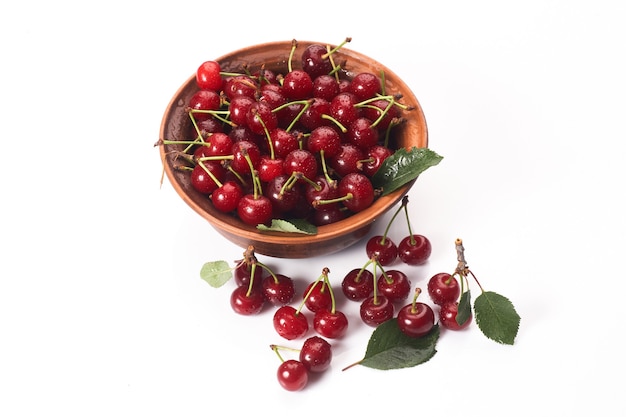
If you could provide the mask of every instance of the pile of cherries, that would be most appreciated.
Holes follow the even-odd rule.
[[[333,57],[341,45],[334,49],[322,44],[308,45],[299,56],[300,65],[292,67],[292,56],[298,45],[294,40],[287,69],[282,73],[265,68],[252,72],[244,67],[240,73],[223,72],[217,61],[206,61],[196,70],[196,83],[199,89],[189,100],[188,109],[192,124],[187,140],[174,142],[188,145],[183,153],[188,164],[179,168],[190,171],[192,188],[210,198],[215,208],[222,212],[233,213],[248,225],[269,224],[272,219],[304,219],[317,226],[329,224],[368,208],[379,194],[370,181],[383,161],[394,153],[390,132],[403,121],[403,111],[412,109],[401,103],[398,95],[386,95],[380,75],[368,72],[351,75]]]

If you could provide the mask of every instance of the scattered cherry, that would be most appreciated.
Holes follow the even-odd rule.
[[[434,304],[439,305],[457,301],[460,295],[460,285],[457,279],[453,275],[443,272],[433,275],[429,280],[427,286],[428,293]]]
[[[417,298],[421,292],[421,288],[416,288],[415,294],[411,303],[404,306],[398,312],[397,319],[400,330],[405,334],[411,337],[421,337],[429,333],[434,326],[435,320],[435,315],[433,309],[427,304],[421,302],[417,302]]]
[[[287,304],[291,302],[295,293],[295,287],[293,279],[282,274],[270,274],[263,279],[262,284],[263,292],[267,301],[274,305],[278,306]]]
[[[230,302],[231,306],[236,313],[243,315],[254,315],[260,313],[265,303],[265,298],[263,293],[258,286],[237,286],[233,291],[231,295]]]
[[[422,235],[416,234],[412,234],[402,239],[398,245],[398,257],[405,263],[409,265],[423,265],[429,258],[432,251],[432,247],[429,239]]]
[[[342,282],[342,290],[344,294],[349,300],[356,301],[361,301],[371,296],[374,290],[374,283],[375,279],[373,274],[370,270],[365,269],[369,263],[369,261],[364,267],[353,269],[346,274]]]
[[[386,297],[392,302],[404,301],[409,295],[411,290],[411,283],[406,274],[399,270],[389,270],[382,272],[377,281],[377,286],[378,292]]]
[[[273,317],[273,324],[275,329],[279,335],[288,340],[296,339],[304,335],[308,331],[309,327],[307,317],[299,310],[289,305],[284,305],[277,309]]]
[[[313,336],[306,339],[300,351],[299,358],[309,372],[318,373],[325,371],[329,368],[332,360],[332,348],[329,342],[318,336]]]
[[[277,375],[278,380],[281,386],[288,391],[300,391],[307,385],[309,377],[308,376],[308,372],[306,366],[300,361],[293,359],[288,359],[280,364],[278,368]]]

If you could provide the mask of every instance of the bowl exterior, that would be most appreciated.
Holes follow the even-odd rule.
[[[245,224],[234,216],[222,213],[215,209],[208,198],[194,190],[188,174],[175,168],[180,164],[175,153],[184,149],[182,145],[161,145],[160,152],[166,176],[179,196],[198,214],[208,221],[223,237],[243,248],[253,245],[256,253],[279,258],[305,258],[334,253],[353,245],[367,235],[373,223],[396,204],[408,193],[414,182],[408,184],[388,195],[380,197],[369,208],[346,219],[329,225],[319,226],[317,235],[308,235],[297,233],[267,232]],[[400,94],[402,103],[413,108],[405,114],[406,121],[394,129],[395,146],[408,148],[428,146],[427,126],[421,106],[409,87],[391,70],[373,59],[344,47],[340,49],[335,58],[336,62],[345,62],[345,66],[349,71],[348,76],[367,71],[377,74],[384,72],[386,94]],[[224,72],[239,72],[244,65],[252,71],[259,70],[263,64],[268,69],[286,71],[292,40],[262,44],[240,49],[217,59]],[[198,91],[194,74],[188,78],[173,96],[163,115],[160,131],[160,138],[170,140],[184,140],[190,129],[191,123],[186,107],[192,95]],[[311,44],[320,42],[299,41],[296,54]],[[295,58],[292,62],[293,68],[298,68],[299,60]]]

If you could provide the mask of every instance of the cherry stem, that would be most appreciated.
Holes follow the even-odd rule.
[[[421,288],[417,287],[416,287],[414,295],[412,301],[411,313],[416,313],[417,311],[416,307],[417,299],[421,293],[422,292]]]
[[[326,284],[327,288],[328,288],[331,299],[331,313],[334,314],[336,313],[336,301],[329,278],[328,277],[329,272],[330,272],[328,268],[324,268],[325,273],[323,273],[324,281]]]
[[[320,159],[324,176],[329,186],[334,187],[336,184],[336,180],[335,180],[330,176],[328,172],[324,149],[320,149]],[[314,188],[317,190],[318,191],[322,188],[316,183],[313,184],[318,186]]]
[[[291,48],[288,60],[288,71],[291,72],[292,70],[292,61],[295,51],[297,47],[297,43],[296,39],[293,39],[292,42]]]
[[[384,244],[386,240],[389,231],[392,224],[400,212],[408,203],[408,198],[404,197],[401,204],[395,212],[394,214],[387,225],[380,241],[381,244]]]
[[[409,215],[407,205],[408,207],[408,196],[404,196],[403,198],[402,207],[404,208],[408,231],[410,238],[410,244],[415,246],[416,242],[414,235],[413,235],[410,221],[410,217]]]
[[[315,203],[317,205],[331,204],[340,202],[352,199],[354,196],[353,194],[349,192],[344,196],[332,199],[322,200],[316,200]]]
[[[275,158],[275,153],[273,144],[270,133],[265,123],[262,119],[258,114],[259,113],[255,113],[255,117],[263,127],[266,138],[267,138],[269,151],[270,151],[270,157],[273,161]]]

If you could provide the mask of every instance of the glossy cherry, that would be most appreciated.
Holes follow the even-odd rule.
[[[216,91],[220,91],[222,87],[223,81],[220,73],[221,69],[220,64],[216,61],[210,60],[202,63],[198,68],[196,72],[196,83],[200,89],[208,89]]]
[[[267,301],[274,305],[279,306],[288,304],[293,300],[295,293],[295,285],[293,279],[283,274],[270,274],[263,279],[262,284],[263,292]]]
[[[265,298],[263,293],[259,287],[253,285],[251,288],[248,286],[237,286],[231,294],[230,301],[231,306],[236,313],[243,315],[254,315],[260,313],[265,303]]]
[[[394,314],[394,305],[388,298],[383,295],[375,295],[366,299],[362,302],[359,310],[361,318],[365,324],[375,327],[388,320],[393,318]]]
[[[432,250],[431,242],[425,236],[417,234],[414,234],[407,236],[400,241],[398,245],[398,257],[405,263],[409,265],[422,265],[428,260],[431,254]]]
[[[389,238],[383,235],[375,235],[367,240],[365,250],[368,258],[376,257],[381,265],[386,266],[391,264],[397,259],[398,249],[395,243]]]
[[[407,299],[411,291],[411,283],[406,274],[399,270],[389,270],[381,273],[377,281],[377,288],[379,293],[383,295],[392,302],[399,302]]]
[[[434,304],[438,305],[442,305],[450,302],[454,302],[458,301],[461,291],[459,282],[455,277],[448,273],[443,272],[433,275],[429,280],[427,286],[427,290],[430,297]]]
[[[297,339],[307,333],[309,326],[307,318],[303,313],[292,306],[288,305],[284,305],[277,309],[273,317],[273,324],[275,329],[280,336],[288,340]]]
[[[405,334],[411,337],[421,337],[429,333],[434,326],[435,320],[435,315],[433,309],[427,304],[422,302],[418,302],[417,298],[421,292],[421,289],[417,288],[415,294],[411,303],[404,306],[398,311],[397,319],[400,330]]]
[[[313,320],[313,328],[320,335],[330,339],[337,339],[343,337],[347,332],[349,322],[346,315],[342,311],[330,309],[332,310],[318,310],[315,314]]]
[[[309,372],[318,373],[325,371],[330,367],[332,359],[332,347],[328,341],[318,336],[312,336],[305,340],[299,354],[299,359],[304,365]]]
[[[303,294],[304,303],[308,310],[312,312],[316,312],[320,310],[330,310],[332,307],[332,300],[331,291],[327,283],[323,280],[316,280],[307,286]]]
[[[281,386],[288,391],[300,391],[307,385],[309,377],[306,366],[300,361],[293,359],[288,359],[280,364],[277,371],[277,378]]]
[[[374,290],[374,277],[372,272],[364,268],[356,268],[348,272],[345,276],[342,282],[342,290],[345,296],[350,300],[357,301],[361,301],[371,296]]]

